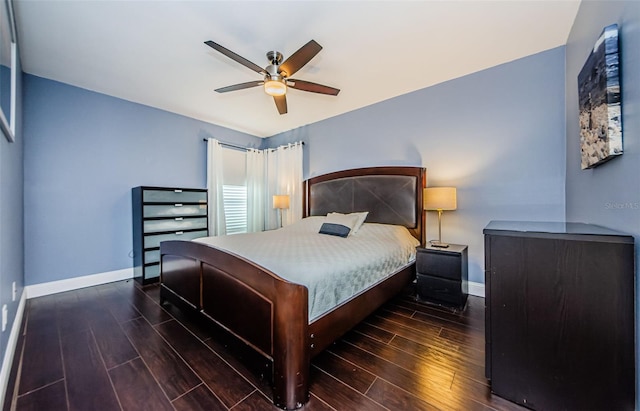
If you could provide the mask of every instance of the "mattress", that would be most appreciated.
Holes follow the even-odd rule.
[[[313,321],[348,299],[391,275],[414,261],[418,242],[405,227],[393,225],[365,223],[357,232],[345,238],[318,233],[326,217],[308,217],[292,225],[276,230],[254,233],[200,238],[192,240],[241,256],[258,264],[288,281],[306,286],[309,293],[309,322]]]

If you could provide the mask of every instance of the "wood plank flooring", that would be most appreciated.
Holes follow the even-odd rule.
[[[215,339],[207,328],[171,305],[160,307],[158,286],[141,287],[133,281],[122,281],[28,300],[4,406],[5,410],[101,411],[118,410],[277,410],[270,401],[272,393],[268,382],[237,360],[226,346]],[[304,410],[521,410],[523,408],[491,394],[484,375],[484,299],[470,296],[465,310],[461,312],[416,302],[410,289],[376,312],[313,360],[311,372],[311,398]]]

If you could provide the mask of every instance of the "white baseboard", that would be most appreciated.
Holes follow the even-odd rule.
[[[20,331],[21,330],[22,320],[26,304],[26,292],[23,292],[19,302],[17,310],[5,350],[2,366],[0,370],[0,404],[4,404],[5,394],[6,396],[8,382],[12,366]]]
[[[468,282],[468,294],[484,298],[485,296],[485,284],[483,283],[472,282]]]
[[[50,282],[25,286],[25,291],[28,299],[77,289],[118,281],[133,278],[133,267],[124,269],[73,278]]]

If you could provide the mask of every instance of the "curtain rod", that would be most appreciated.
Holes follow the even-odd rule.
[[[225,146],[236,149],[244,150],[255,149],[252,147],[246,147],[232,144],[219,141],[220,145]],[[207,138],[203,138],[204,143],[205,142],[209,142]],[[304,141],[301,141],[300,144],[304,145]],[[276,149],[270,148],[271,150],[275,150]]]
[[[229,143],[219,141],[220,145],[225,146],[232,148],[244,150],[248,150],[253,147],[246,147]],[[209,142],[207,138],[203,138],[204,143],[205,142]]]

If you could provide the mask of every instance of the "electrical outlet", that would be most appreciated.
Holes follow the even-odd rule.
[[[12,300],[15,301],[17,297],[17,288],[15,280],[12,284]]]
[[[2,331],[3,333],[6,329],[8,317],[8,309],[6,304],[5,303],[2,307]]]

